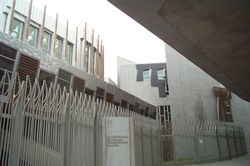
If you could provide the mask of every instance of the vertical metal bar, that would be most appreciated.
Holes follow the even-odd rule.
[[[219,159],[221,162],[222,160],[221,152],[220,141],[220,136],[218,128],[219,128],[219,124],[217,124],[216,127],[216,140],[218,149]]]
[[[10,161],[10,166],[17,166],[19,162],[19,159],[21,144],[22,130],[24,114],[23,112],[24,106],[25,93],[24,82],[22,82],[20,90],[20,94],[17,100],[17,104],[14,110],[13,114],[14,114],[13,118],[14,122],[13,127],[12,139],[10,154],[10,158],[9,163]]]
[[[64,110],[64,114],[63,131],[63,156],[62,154],[63,160],[62,158],[63,162],[63,166],[69,166],[68,163],[69,159],[68,156],[69,146],[68,148],[69,141],[68,136],[69,138],[69,119],[70,121],[69,117],[70,105],[71,104],[70,101],[70,93],[67,93],[66,98],[66,102]]]
[[[233,140],[234,138],[234,142],[235,154],[237,158],[239,155],[237,145],[237,140],[235,132],[235,129],[232,125],[233,131],[233,138],[234,136]]]
[[[152,164],[152,166],[154,165],[154,155],[153,144],[152,135],[152,131],[151,120],[149,116],[149,120],[150,134],[150,140],[151,150],[151,154],[152,160],[151,158]],[[150,117],[150,113],[149,111],[149,115]]]
[[[228,153],[229,157],[228,155],[229,159],[232,159],[231,152],[229,139],[228,130],[226,126],[225,125],[226,131],[226,140],[228,149]]]
[[[144,142],[143,137],[143,122],[141,122],[141,127],[140,125],[141,131],[141,144],[142,150],[141,148],[142,152],[142,161],[143,165],[142,163],[143,166],[145,165],[144,152],[144,144],[143,140]],[[141,118],[140,120],[142,120]]]
[[[98,161],[97,155],[98,151],[97,146],[98,141],[97,137],[98,133],[97,134],[98,130],[98,109],[100,109],[100,107],[96,108],[98,107],[93,107],[95,108],[94,121],[94,130],[93,134],[94,138],[94,149],[93,147],[94,153],[93,152],[94,156],[94,160],[93,163],[94,161],[94,166],[97,166],[97,159]]]

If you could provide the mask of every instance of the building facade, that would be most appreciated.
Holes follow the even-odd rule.
[[[61,23],[58,18],[58,14],[54,19],[46,14],[46,5],[42,11],[33,5],[33,0],[30,1],[30,2],[18,0],[6,0],[1,2],[0,15],[0,30],[5,33],[9,34],[11,38],[15,39],[20,40],[29,45],[33,48],[51,56],[55,57],[75,67],[97,76],[103,79],[104,75],[104,47],[103,43],[99,37],[99,35],[95,35],[94,30],[87,30],[87,24],[85,24],[85,27],[72,29],[68,21],[64,24]]]
[[[250,150],[250,124],[249,120],[250,114],[250,103],[243,100],[233,93],[232,93],[221,84],[188,60],[179,53],[167,45],[165,45],[166,53],[166,63],[150,64],[136,64],[130,61],[118,57],[118,84],[120,88],[154,105],[158,106],[159,110],[165,110],[165,120],[170,121],[184,121],[207,120],[215,120],[219,122],[223,122],[240,125],[244,128],[248,150]],[[159,86],[154,82],[158,82]]]
[[[28,74],[32,84],[37,77],[41,83],[44,79],[49,86],[50,81],[58,84],[62,87],[65,87],[68,92],[71,89],[80,93],[84,93],[113,104],[143,114],[149,112],[145,115],[155,117],[156,115],[156,110],[155,106],[144,101],[120,89],[116,86],[108,83],[104,81],[104,47],[102,41],[94,35],[94,29],[90,34],[87,30],[87,26],[81,29],[77,27],[75,31],[70,30],[68,22],[65,26],[59,22],[58,17],[54,19],[46,15],[46,6],[42,12],[32,5],[32,1],[29,3],[19,0],[8,1],[0,1],[0,22],[0,79],[6,71],[9,73],[19,73],[20,80],[25,80]]]

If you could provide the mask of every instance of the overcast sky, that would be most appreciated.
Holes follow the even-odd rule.
[[[69,22],[70,29],[74,30],[77,25],[79,28],[83,27],[84,23],[87,22],[89,31],[93,27],[95,30],[95,34],[99,34],[104,43],[105,51],[105,77],[109,77],[116,82],[117,67],[116,63],[117,59],[117,56],[121,56],[137,63],[148,63],[165,62],[164,43],[157,37],[132,19],[107,1],[108,0],[34,0],[33,3],[37,6],[42,8],[43,4],[47,4],[47,11],[50,16],[55,17],[55,15],[58,11],[59,18],[59,22],[64,23],[68,18]]]

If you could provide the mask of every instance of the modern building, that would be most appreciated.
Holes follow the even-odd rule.
[[[249,53],[250,51],[249,42],[250,10],[250,3],[248,0],[238,1],[230,1],[204,0],[200,1],[194,0],[183,1],[179,0],[125,0],[108,0],[113,4],[128,15],[157,36],[207,73],[219,82],[243,99],[249,102],[250,100],[250,65]]]
[[[158,106],[159,110],[165,110],[166,121],[177,121],[181,120],[193,121],[201,119],[206,120],[217,120],[221,122],[227,122],[233,124],[237,124],[243,127],[246,135],[247,141],[248,151],[250,151],[250,124],[249,120],[250,114],[250,103],[240,98],[206,73],[172,48],[166,44],[165,47],[166,51],[166,63],[144,64],[137,64],[125,59],[118,57],[118,84],[120,88],[154,105]]]
[[[12,73],[19,72],[20,79],[25,80],[28,74],[32,84],[37,77],[40,81],[44,80],[48,83],[53,82],[57,83],[69,91],[70,88],[76,91],[81,92],[114,104],[145,115],[155,117],[155,106],[144,101],[104,81],[104,46],[98,35],[93,34],[95,30],[87,31],[86,23],[84,28],[78,28],[71,30],[68,21],[66,25],[59,23],[58,16],[54,19],[46,14],[46,6],[43,11],[32,5],[32,1],[28,2],[20,0],[8,0],[0,2],[0,79],[5,71]]]

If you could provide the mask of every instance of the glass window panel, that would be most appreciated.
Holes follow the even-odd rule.
[[[63,45],[63,39],[59,37],[56,38],[55,47],[55,52],[54,50],[55,55],[57,58],[61,58],[62,51]]]
[[[21,21],[14,18],[11,25],[10,32],[10,36],[16,39],[21,39],[22,32],[23,26],[23,22],[21,22]]]
[[[3,20],[4,18],[3,22],[4,20],[3,24],[4,22],[3,27],[3,32],[7,31],[6,30],[7,22],[8,14],[7,13],[3,13]]]
[[[37,40],[38,30],[39,29],[34,26],[30,25],[28,31],[27,41],[30,45],[35,46],[36,46]]]
[[[86,67],[88,70],[89,62],[90,48],[90,43],[87,42],[86,45]]]
[[[94,50],[94,74],[97,74],[97,70],[98,60],[98,52],[96,48]]]
[[[51,37],[52,37],[51,33],[50,33],[46,31],[43,32],[42,41],[42,50],[47,53],[49,53],[51,48]]]
[[[144,70],[143,73],[143,80],[145,80],[150,79],[151,75],[150,77],[150,70]]]
[[[165,80],[165,69],[159,69],[161,70],[157,70],[157,76],[158,80]]]
[[[73,49],[73,44],[69,42],[67,44],[67,48],[66,61],[70,63],[71,64],[72,63]]]

